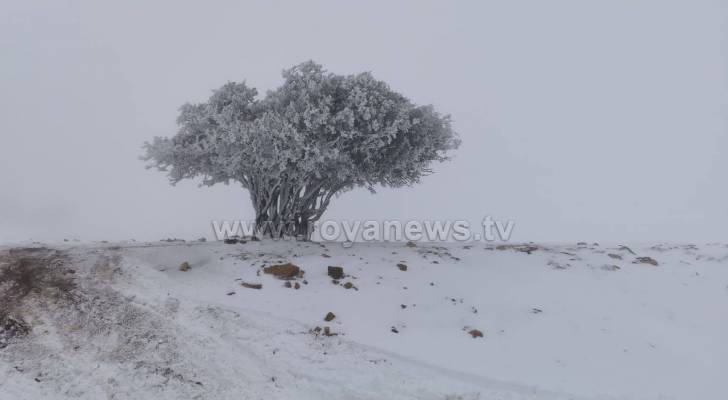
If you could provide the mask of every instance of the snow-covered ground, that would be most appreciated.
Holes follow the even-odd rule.
[[[17,335],[0,352],[0,399],[186,399],[724,399],[728,391],[725,381],[728,364],[728,244],[683,245],[514,245],[398,243],[353,245],[261,241],[236,244],[190,242],[60,245],[43,259],[55,258],[52,267],[64,270],[57,279],[70,279],[75,287],[67,293],[49,295],[38,287],[11,311],[33,329],[25,336]],[[306,272],[288,282],[263,272],[263,267],[290,262]],[[347,276],[335,284],[327,273],[327,266],[341,266]],[[18,260],[3,248],[5,266]],[[328,326],[332,337],[316,332]],[[469,332],[477,328],[484,337],[473,337]],[[332,321],[323,321],[329,311],[336,315]],[[241,284],[263,284],[259,290]],[[184,261],[191,269],[179,270]]]

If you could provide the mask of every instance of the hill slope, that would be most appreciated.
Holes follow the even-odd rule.
[[[3,301],[0,359],[0,398],[37,399],[89,398],[309,399],[621,399],[718,398],[726,391],[721,378],[728,365],[728,246],[720,244],[693,246],[505,245],[463,244],[357,244],[350,248],[332,244],[263,241],[229,245],[221,243],[109,244],[66,245],[49,248],[3,250],[0,259]],[[304,270],[285,280],[264,272],[266,266],[292,263]],[[327,266],[342,266],[344,275],[334,283]],[[296,272],[289,265],[278,272]],[[335,318],[323,320],[330,311]]]

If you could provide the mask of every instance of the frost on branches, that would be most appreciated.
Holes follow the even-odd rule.
[[[376,185],[396,187],[418,183],[421,177],[429,173],[431,162],[448,160],[447,152],[458,147],[459,140],[451,128],[449,116],[441,116],[430,106],[417,106],[368,73],[344,76],[329,73],[318,64],[309,61],[284,71],[282,86],[259,98],[256,89],[247,87],[245,83],[230,82],[215,91],[206,103],[182,105],[178,119],[179,132],[171,138],[155,137],[151,143],[145,143],[146,154],[143,159],[167,174],[172,184],[186,178],[201,177],[204,185],[236,181],[249,191],[256,215],[256,225],[260,231],[265,226],[287,226],[286,230],[263,232],[269,235],[290,235],[309,239],[314,222],[320,218],[335,195],[361,185],[373,192]]]

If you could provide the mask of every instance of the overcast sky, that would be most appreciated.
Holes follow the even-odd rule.
[[[728,236],[728,156],[728,7],[723,1],[551,1],[405,2],[192,2],[4,1],[0,11],[0,241],[78,239],[91,240],[193,238],[211,234],[210,220],[252,218],[248,193],[239,186],[198,187],[195,181],[171,187],[162,173],[146,169],[139,159],[142,143],[156,135],[173,135],[179,105],[206,100],[211,90],[229,81],[246,81],[263,93],[281,84],[280,70],[312,58],[334,73],[348,74],[368,70],[417,103],[433,103],[439,111],[451,114],[463,143],[452,162],[440,165],[419,186],[370,194],[364,190],[349,191],[334,202],[325,217],[355,219],[467,219],[477,224],[485,215],[515,220],[514,241],[725,241]]]

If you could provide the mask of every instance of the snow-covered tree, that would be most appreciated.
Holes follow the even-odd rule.
[[[238,182],[249,191],[256,215],[256,226],[285,225],[292,227],[284,233],[310,238],[312,224],[320,218],[335,195],[356,187],[364,187],[373,192],[376,186],[396,187],[418,183],[430,170],[431,162],[448,160],[448,152],[458,147],[459,141],[451,126],[449,116],[442,116],[430,106],[418,106],[367,72],[346,76],[330,73],[310,60],[283,72],[284,84],[260,99],[256,90],[243,83],[230,82],[215,91],[206,103],[182,105],[178,119],[179,132],[171,138],[157,137],[145,144],[146,154],[143,158],[151,162],[149,166],[167,172],[172,185],[185,178],[201,177],[204,185]]]

